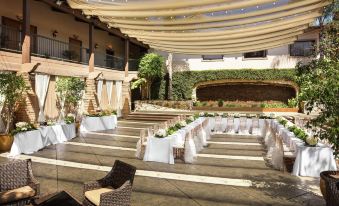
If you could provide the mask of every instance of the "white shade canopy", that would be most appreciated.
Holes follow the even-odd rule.
[[[298,35],[301,35],[317,17],[321,16],[323,8],[331,2],[327,0],[212,0],[201,0],[197,1],[193,0],[182,1],[172,0],[131,0],[127,1],[73,0],[68,0],[69,5],[75,9],[81,9],[85,15],[96,16],[111,27],[119,28],[124,33],[131,37],[134,37],[153,48],[169,52],[191,54],[229,54],[242,52],[253,51],[277,47],[291,43],[297,39]]]

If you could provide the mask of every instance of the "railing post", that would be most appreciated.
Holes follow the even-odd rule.
[[[89,72],[93,72],[94,70],[94,48],[93,33],[94,27],[93,22],[90,22],[89,25]]]
[[[23,64],[32,62],[31,61],[30,46],[31,39],[30,36],[30,0],[23,0],[23,24],[22,43],[23,41],[22,48],[22,62]]]
[[[125,63],[124,62],[125,68],[124,68],[125,70],[125,77],[128,77],[129,65],[129,39],[125,39],[125,55],[124,59]]]

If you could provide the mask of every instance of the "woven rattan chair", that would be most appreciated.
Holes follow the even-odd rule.
[[[112,169],[105,177],[99,180],[91,182],[85,183],[84,188],[84,195],[85,195],[83,203],[84,206],[126,206],[130,205],[130,199],[132,191],[132,187],[136,168],[133,166],[118,160],[116,160]]]
[[[13,206],[19,206],[28,204],[35,198],[39,195],[39,190],[40,186],[33,176],[31,160],[16,160],[10,161],[0,165],[0,205]]]
[[[339,204],[339,171],[325,171],[320,173],[321,178],[324,180],[325,184],[325,194],[323,194],[324,198],[326,201],[326,206],[338,206]]]

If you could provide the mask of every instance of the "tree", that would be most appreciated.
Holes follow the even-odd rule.
[[[164,62],[164,58],[161,56],[157,54],[153,53],[149,53],[145,55],[144,55],[141,60],[139,64],[138,76],[140,80],[141,81],[136,81],[140,86],[145,84],[148,99],[151,99],[151,86],[154,81],[159,78],[163,77]],[[132,88],[134,88],[138,85],[132,85]]]
[[[3,116],[6,122],[6,124],[5,133],[8,134],[11,126],[13,122],[15,109],[16,109],[16,105],[21,99],[22,101],[22,95],[26,88],[25,82],[22,76],[11,72],[1,72],[0,75],[0,95],[4,95],[5,99],[3,103],[3,110],[4,108]]]
[[[323,36],[320,44],[323,49],[323,58],[313,60],[308,64],[304,65],[300,64],[297,65],[297,82],[299,83],[301,92],[300,91],[299,99],[306,102],[306,110],[311,111],[316,104],[321,111],[319,115],[309,123],[308,127],[313,128],[316,136],[317,136],[321,139],[326,139],[332,146],[335,155],[339,156],[339,68],[339,62],[338,60],[339,54],[338,50],[339,42],[338,34],[339,30],[339,25],[337,21],[334,21],[324,27]]]
[[[56,92],[61,105],[62,113],[63,116],[63,109],[65,108],[72,109],[76,111],[78,104],[78,102],[82,99],[83,93],[84,90],[86,85],[84,81],[79,78],[75,77],[59,77],[56,83]]]

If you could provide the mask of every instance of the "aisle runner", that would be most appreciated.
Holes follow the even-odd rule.
[[[137,170],[136,173],[137,176],[141,176],[148,177],[164,179],[175,180],[203,183],[223,185],[229,186],[250,187],[255,185],[249,180],[241,179],[227,178],[215,177],[205,176],[193,175],[174,173],[161,172],[155,171],[141,170]],[[79,163],[68,161],[51,159],[26,155],[20,155],[15,157],[15,159],[30,159],[34,162],[53,165],[76,168],[93,170],[109,172],[111,169],[111,167],[96,165]],[[0,156],[3,157],[7,157],[8,153],[2,153]]]

